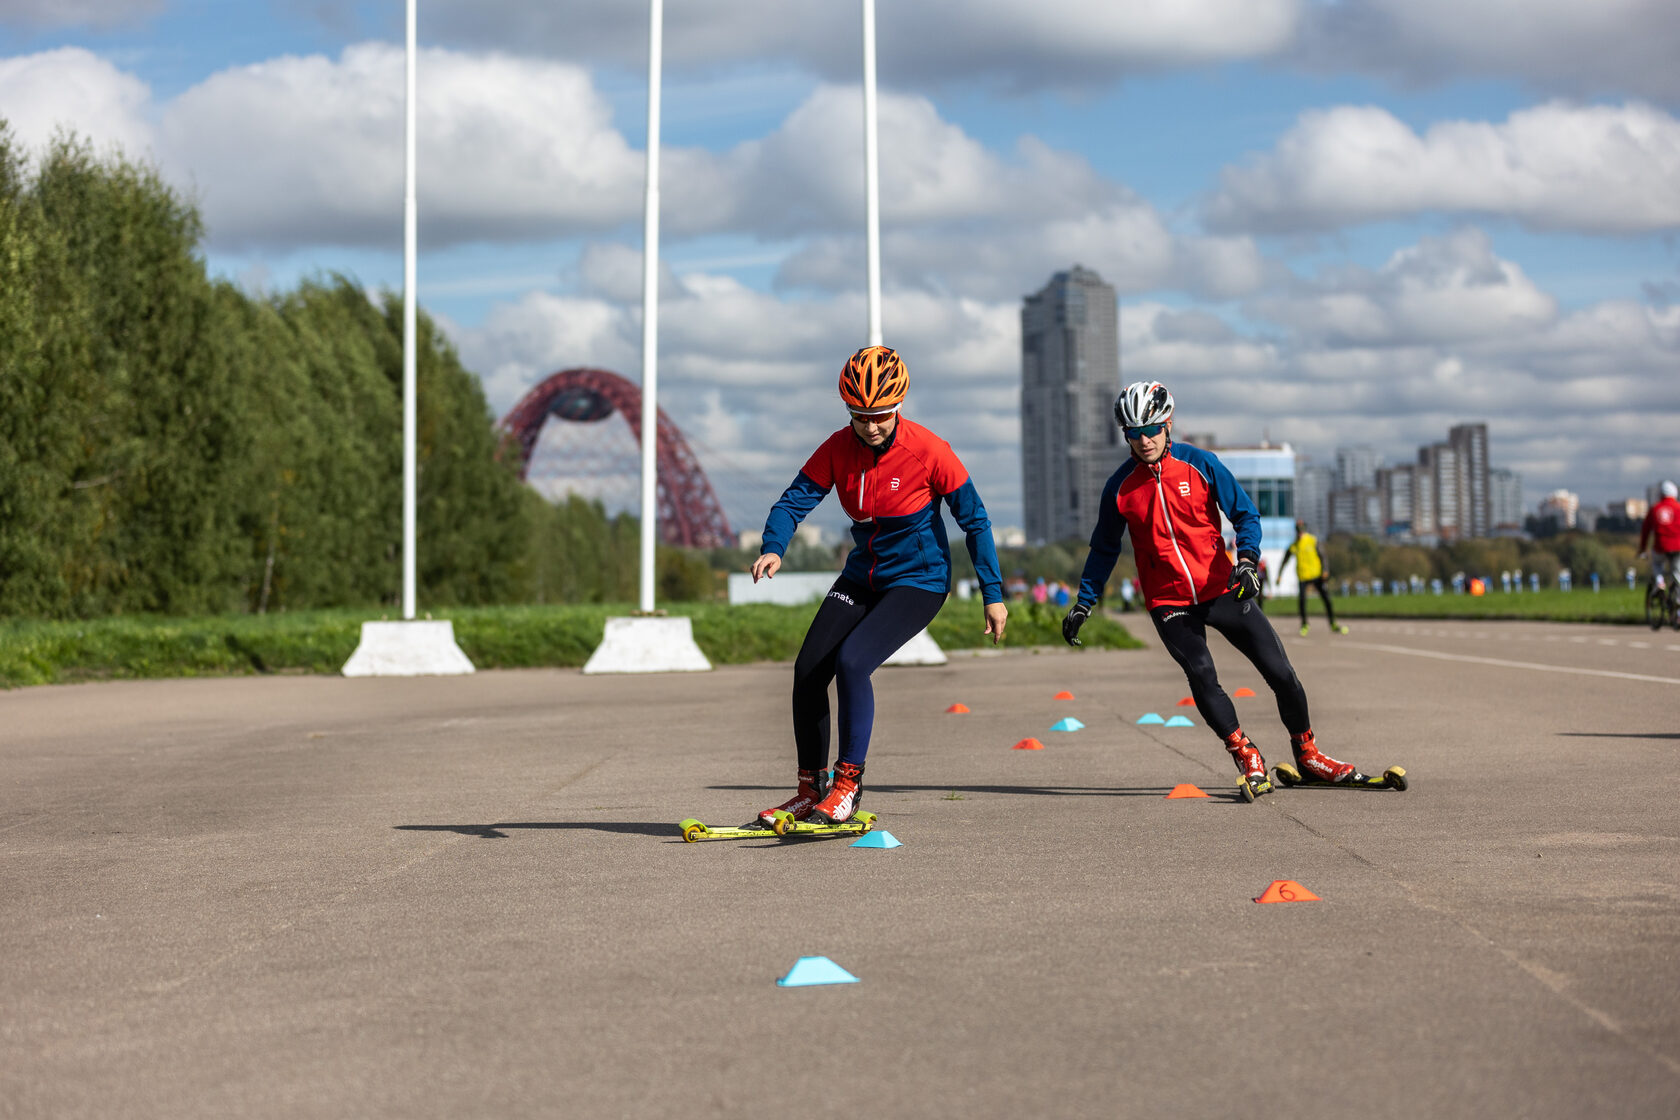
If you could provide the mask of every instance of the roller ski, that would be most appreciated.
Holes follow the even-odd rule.
[[[770,822],[765,823],[756,819],[741,827],[713,828],[696,819],[686,819],[679,823],[678,828],[686,842],[693,843],[705,840],[761,839],[827,836],[844,834],[859,835],[871,831],[877,818],[874,814],[864,811],[857,812],[848,820],[838,823],[823,823],[806,820],[796,820],[790,812],[778,809]]]
[[[1279,784],[1287,787],[1319,786],[1406,791],[1408,783],[1405,769],[1398,766],[1389,767],[1379,777],[1366,776],[1350,763],[1340,762],[1325,755],[1317,749],[1311,730],[1291,739],[1296,764],[1280,763],[1273,769]]]
[[[1258,797],[1273,792],[1273,786],[1267,775],[1267,767],[1259,751],[1239,729],[1226,739],[1226,748],[1232,756],[1240,775],[1238,790],[1245,801],[1253,803]]]

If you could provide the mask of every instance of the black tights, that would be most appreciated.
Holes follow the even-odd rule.
[[[1330,627],[1334,628],[1335,624],[1334,612],[1324,578],[1320,577],[1312,580],[1299,581],[1298,592],[1298,607],[1302,626],[1308,626],[1307,609],[1307,590],[1309,586],[1314,586],[1324,606]]]
[[[812,622],[796,660],[792,701],[794,732],[800,770],[826,769],[829,750],[829,681],[836,681],[839,706],[839,760],[862,767],[869,747],[875,709],[871,678],[873,671],[933,620],[946,599],[943,593],[901,586],[874,593],[842,577],[832,586]]]
[[[1275,695],[1281,720],[1293,736],[1311,728],[1305,693],[1285,653],[1280,639],[1255,599],[1239,602],[1233,593],[1228,592],[1200,605],[1155,608],[1150,613],[1164,645],[1186,674],[1196,706],[1208,725],[1223,739],[1240,728],[1233,703],[1220,685],[1207,643],[1206,630],[1211,626],[1253,663]]]

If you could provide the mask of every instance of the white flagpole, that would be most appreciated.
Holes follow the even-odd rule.
[[[416,0],[407,0],[405,132],[403,371],[403,620],[412,621],[416,613],[416,528],[417,500],[416,303],[417,272],[416,267],[417,219],[416,188]]]
[[[870,345],[882,345],[879,216],[875,28],[874,0],[862,0],[864,48],[864,115],[865,139],[867,286],[868,341]]]
[[[657,526],[657,356],[660,110],[662,54],[662,0],[650,0],[649,58],[646,177],[644,226],[643,345],[641,449],[640,610],[648,613],[654,609],[655,537]]]

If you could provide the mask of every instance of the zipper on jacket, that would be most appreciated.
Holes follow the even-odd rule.
[[[1169,538],[1181,569],[1187,577],[1193,606],[1199,604],[1195,581],[1178,545],[1162,480],[1164,471],[1157,465],[1154,469],[1155,479],[1162,510],[1168,528]]]

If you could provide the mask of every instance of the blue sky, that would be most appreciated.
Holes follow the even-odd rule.
[[[1465,419],[1489,422],[1494,463],[1523,473],[1529,502],[1560,486],[1605,503],[1679,473],[1680,233],[1680,26],[1657,0],[1602,0],[1588,21],[1574,0],[1188,0],[1172,6],[1051,0],[880,0],[886,334],[912,364],[911,413],[952,441],[1000,523],[1019,523],[1018,300],[1077,259],[1121,289],[1123,379],[1160,378],[1173,388],[1186,422],[1234,443],[1268,433],[1325,462],[1338,444],[1371,443],[1397,461]],[[815,443],[841,421],[831,387],[841,359],[862,341],[861,145],[855,0],[794,6],[770,0],[669,1],[664,105],[662,403],[692,437],[736,528],[751,528]],[[257,291],[340,270],[375,288],[401,284],[401,3],[0,0],[0,112],[29,146],[61,125],[155,163],[205,210],[209,267]],[[421,303],[445,324],[499,415],[548,372],[585,364],[637,373],[646,5],[636,0],[560,8],[496,0],[422,0]],[[1524,32],[1493,35],[1519,6]]]

